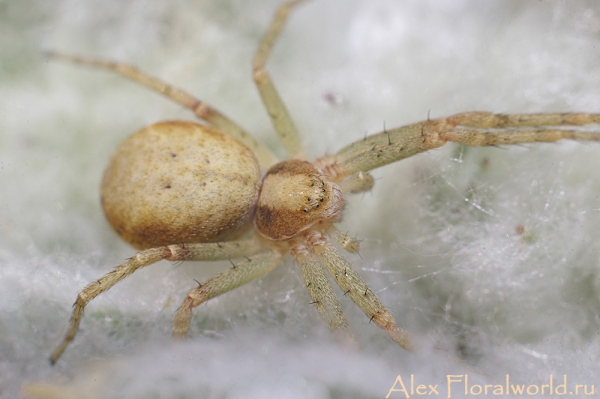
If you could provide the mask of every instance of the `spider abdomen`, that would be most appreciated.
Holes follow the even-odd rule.
[[[116,150],[104,174],[101,193],[103,207],[110,224],[125,241],[140,249],[179,243],[215,242],[238,236],[248,228],[258,194],[260,171],[256,158],[248,148],[233,138],[215,129],[190,122],[172,121],[158,123],[145,128],[131,136]]]
[[[270,168],[264,178],[257,206],[255,223],[258,230],[263,236],[272,240],[286,240],[294,237],[320,221],[334,222],[339,220],[344,204],[343,193],[337,185],[327,180],[315,165],[307,161],[292,159],[278,163]]]

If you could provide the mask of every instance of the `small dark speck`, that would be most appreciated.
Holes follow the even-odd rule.
[[[311,197],[309,197],[306,199],[310,202],[311,201]]]
[[[323,202],[325,200],[322,198],[320,198],[320,202]]]
[[[178,155],[174,153],[170,153],[171,157],[174,158]]]
[[[210,163],[209,159],[205,159],[205,161],[207,164],[211,164]]]
[[[171,185],[168,185],[163,188],[167,189],[170,189],[171,187]]]

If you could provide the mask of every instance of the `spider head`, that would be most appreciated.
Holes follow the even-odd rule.
[[[269,169],[264,178],[257,205],[255,223],[258,230],[265,237],[272,240],[286,240],[292,238],[320,222],[326,222],[331,223],[339,220],[344,206],[343,194],[340,188],[334,183],[327,180],[316,166],[307,161],[292,159],[277,163]]]

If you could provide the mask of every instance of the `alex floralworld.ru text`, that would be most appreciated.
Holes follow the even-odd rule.
[[[451,399],[453,394],[463,396],[469,396],[490,395],[494,396],[541,395],[594,395],[596,387],[592,384],[568,384],[567,374],[563,375],[562,381],[556,378],[551,374],[548,378],[547,383],[513,383],[510,379],[510,375],[506,375],[505,380],[501,383],[480,384],[476,383],[469,383],[469,374],[447,375],[445,384],[429,384],[423,381],[418,381],[412,373],[409,380],[404,380],[401,375],[397,376],[385,398],[409,398],[419,396],[444,396]]]

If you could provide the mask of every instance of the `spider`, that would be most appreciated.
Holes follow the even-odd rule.
[[[408,333],[398,326],[392,315],[331,241],[349,253],[358,253],[359,242],[334,227],[342,218],[346,195],[370,190],[375,183],[368,171],[452,142],[472,146],[492,146],[536,142],[551,142],[563,139],[600,141],[600,133],[580,130],[573,127],[600,123],[600,114],[578,113],[499,114],[485,112],[468,112],[385,130],[345,146],[336,153],[310,161],[306,158],[300,137],[264,66],[292,8],[305,0],[294,0],[283,4],[276,13],[255,54],[252,68],[253,78],[276,131],[290,158],[279,162],[268,148],[219,111],[189,94],[129,65],[85,58],[55,52],[49,53],[50,58],[111,70],[160,93],[194,112],[205,124],[183,121],[160,122],[142,129],[124,141],[114,154],[104,174],[101,190],[102,205],[108,221],[123,240],[141,251],[86,287],[77,294],[66,336],[49,358],[55,364],[75,336],[86,305],[97,296],[137,270],[162,260],[177,261],[208,261],[228,259],[244,259],[189,291],[176,313],[173,325],[173,336],[182,338],[187,335],[194,307],[268,273],[277,267],[289,252],[300,266],[312,302],[337,341],[350,347],[356,344],[327,273],[357,306],[397,344],[410,351],[414,346]]]

